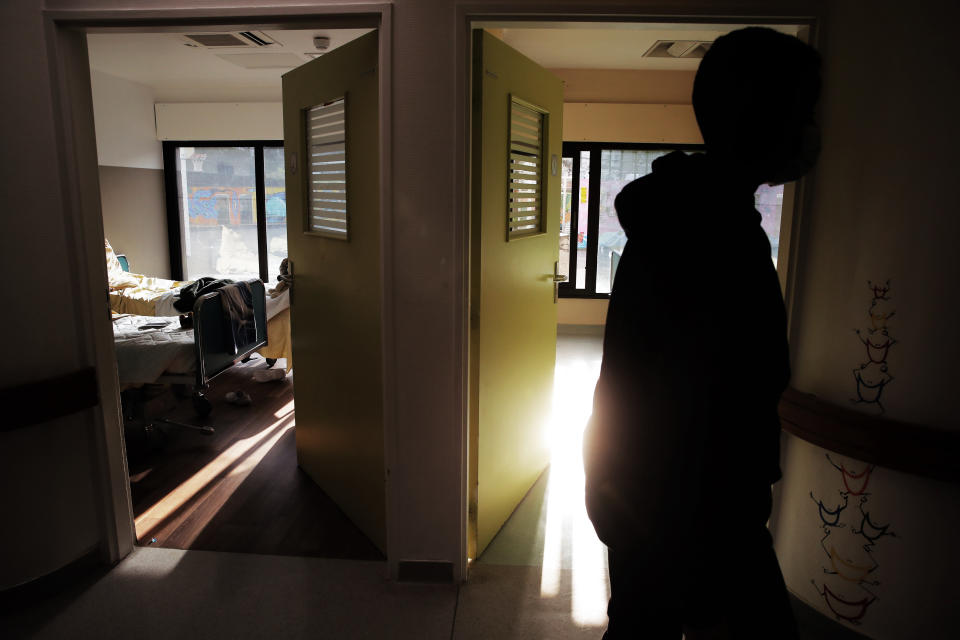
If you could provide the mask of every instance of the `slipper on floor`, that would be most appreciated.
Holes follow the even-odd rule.
[[[229,403],[239,406],[249,406],[252,402],[251,397],[246,393],[242,391],[234,391],[226,393],[225,400]]]

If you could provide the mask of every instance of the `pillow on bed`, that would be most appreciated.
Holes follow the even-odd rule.
[[[106,262],[108,274],[109,289],[120,289],[134,287],[139,284],[139,280],[133,275],[124,271],[109,241],[105,239]]]

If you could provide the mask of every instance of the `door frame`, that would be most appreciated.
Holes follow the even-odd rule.
[[[465,581],[468,574],[470,479],[469,459],[470,411],[469,401],[470,341],[470,256],[472,154],[472,74],[473,68],[472,31],[477,28],[543,23],[602,22],[675,23],[705,22],[739,24],[799,24],[808,27],[808,42],[816,48],[824,11],[816,2],[808,0],[792,0],[772,6],[761,0],[725,0],[722,4],[682,1],[670,6],[651,0],[619,4],[596,4],[581,0],[549,7],[535,0],[524,0],[511,4],[468,0],[457,4],[455,25],[456,75],[454,158],[454,193],[460,212],[456,219],[453,262],[459,270],[454,281],[455,312],[459,320],[455,337],[459,347],[454,365],[459,377],[455,401],[460,422],[460,562],[454,573]],[[792,318],[795,300],[801,277],[796,261],[807,235],[807,225],[802,224],[802,212],[811,205],[813,173],[797,183],[788,234],[788,262],[786,275],[782,278],[790,338],[795,330]]]
[[[327,4],[308,7],[275,7],[262,0],[263,4],[240,8],[208,8],[112,10],[42,10],[43,28],[46,36],[56,140],[62,152],[59,167],[68,251],[75,268],[73,285],[91,294],[80,296],[76,318],[79,335],[92,336],[92,344],[83,345],[88,361],[95,362],[100,403],[91,434],[95,492],[98,497],[99,553],[103,562],[113,565],[129,554],[136,543],[111,322],[93,292],[102,291],[107,280],[103,252],[103,227],[89,62],[85,35],[89,33],[118,33],[206,31],[246,29],[375,28],[379,29],[380,207],[383,281],[391,263],[391,218],[389,211],[392,186],[391,160],[392,4]],[[384,432],[392,434],[394,421],[391,380],[395,379],[392,336],[392,292],[388,286],[382,290],[384,389]],[[392,465],[396,456],[392,438],[384,437],[386,465]],[[389,541],[391,488],[387,481],[387,520]],[[389,567],[397,561],[388,555]]]

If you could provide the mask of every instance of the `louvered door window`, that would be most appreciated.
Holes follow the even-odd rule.
[[[349,228],[347,193],[347,171],[345,143],[345,99],[340,99],[310,108],[307,112],[307,137],[309,152],[309,215],[307,228],[309,232],[337,239],[347,240]]]
[[[544,129],[544,113],[512,97],[511,102],[508,185],[507,240],[538,234],[543,231],[543,222],[542,209],[543,205]]]

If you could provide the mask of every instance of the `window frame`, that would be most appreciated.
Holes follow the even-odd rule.
[[[599,248],[599,227],[601,152],[605,150],[660,150],[694,152],[705,152],[705,146],[701,144],[677,143],[640,143],[563,141],[562,158],[572,158],[571,207],[571,245],[568,269],[568,281],[559,284],[558,297],[563,298],[594,299],[609,299],[611,293],[596,293],[597,264]],[[585,279],[583,290],[576,288],[576,279],[578,260],[575,244],[572,240],[578,227],[581,213],[579,199],[581,162],[580,157],[582,151],[590,151],[590,157],[587,211],[587,243]]]
[[[264,148],[283,148],[284,144],[283,140],[205,140],[199,141],[163,140],[162,144],[167,220],[168,240],[171,274],[174,280],[184,280],[184,261],[182,217],[179,207],[179,200],[177,178],[177,147],[253,147],[254,153],[257,223],[258,262],[260,280],[269,283],[266,218],[266,204],[264,154]]]

